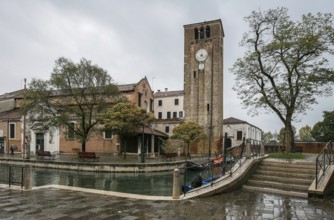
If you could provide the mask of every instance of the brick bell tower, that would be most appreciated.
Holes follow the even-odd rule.
[[[223,111],[223,47],[224,33],[221,19],[199,23],[184,25],[184,100],[185,120],[194,122],[202,126],[208,139],[202,141],[198,145],[191,148],[191,153],[202,153],[211,155],[216,152],[220,154],[222,133]]]

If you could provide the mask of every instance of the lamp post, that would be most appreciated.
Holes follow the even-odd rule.
[[[226,158],[227,148],[226,150],[227,146],[227,132],[225,132],[224,139],[224,144],[223,159],[223,166],[224,164],[223,169],[223,175],[225,175],[226,169]]]
[[[142,129],[142,133],[141,148],[141,163],[145,163],[145,159],[144,144],[144,120],[143,118],[142,125],[143,125]]]

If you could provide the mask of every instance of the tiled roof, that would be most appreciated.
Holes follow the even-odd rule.
[[[147,134],[151,134],[162,137],[168,137],[168,135],[158,130],[150,128],[151,127],[145,126],[144,129],[144,133]],[[137,131],[138,134],[141,134],[142,132],[142,128],[139,128]]]
[[[134,91],[135,87],[137,84],[135,83],[133,84],[119,85],[117,85],[119,91],[122,92]]]
[[[0,100],[3,100],[17,98],[22,98],[23,96],[23,89],[15,91],[8,93],[7,93],[0,95]]]
[[[174,124],[183,123],[184,121],[184,119],[180,118],[172,118],[168,119],[155,119],[150,123],[154,123],[155,125],[155,123],[160,124],[158,123],[167,124]]]
[[[176,90],[174,91],[159,91],[155,93],[154,92],[154,96],[155,98],[164,97],[179,96],[183,96],[184,94],[184,90]]]
[[[10,120],[21,119],[22,116],[20,110],[18,109],[14,109],[12,110],[0,113],[0,121],[3,120]]]
[[[260,131],[261,129],[251,124],[246,121],[245,121],[232,117],[228,118],[223,120],[223,125],[230,124],[247,124],[259,129]]]
[[[223,124],[248,124],[247,122],[236,118],[231,117],[223,120]]]

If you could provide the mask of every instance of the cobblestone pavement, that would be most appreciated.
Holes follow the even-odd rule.
[[[75,219],[123,219],[128,220],[143,219],[189,219],[193,220],[222,219],[334,219],[334,194],[324,199],[317,199],[313,198],[307,199],[297,198],[238,190],[233,192],[205,198],[177,201],[154,201],[130,199],[64,190],[54,189],[41,189],[29,191],[19,191],[1,188],[0,191],[0,219],[42,219],[64,219],[68,220]]]

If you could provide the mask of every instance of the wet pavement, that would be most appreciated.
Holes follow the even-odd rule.
[[[26,191],[7,189],[2,188],[0,191],[0,219],[65,219],[123,219],[127,220],[166,219],[190,219],[194,220],[221,219],[334,219],[334,193],[324,199],[314,198],[304,199],[292,197],[251,192],[239,189],[235,191],[210,197],[179,201],[156,201],[120,198],[117,197],[65,190],[55,189],[51,188]]]
[[[133,220],[137,219],[141,220],[152,219],[189,219],[193,220],[222,219],[334,219],[334,193],[324,199],[312,198],[307,199],[256,192],[252,192],[241,189],[235,191],[206,198],[200,198],[178,201],[143,200],[117,197],[70,190],[50,188],[37,189],[29,191],[16,190],[5,188],[0,188],[0,219],[70,219],[118,219]],[[102,161],[108,161],[128,163],[138,162],[138,157],[129,157],[124,161],[122,157],[110,155],[101,156]],[[72,160],[72,155],[62,155],[56,160]],[[146,163],[159,161],[159,159],[148,159]],[[310,155],[306,160],[314,161],[314,155]],[[19,157],[19,154],[12,157]]]

